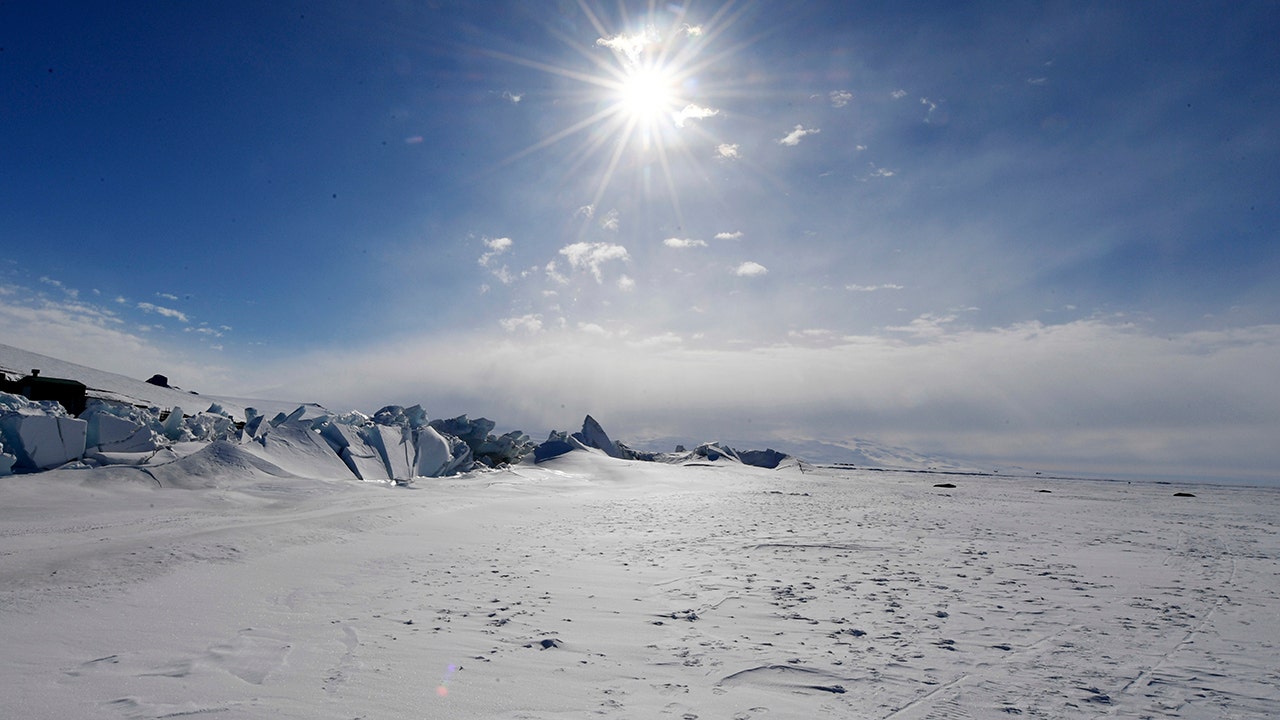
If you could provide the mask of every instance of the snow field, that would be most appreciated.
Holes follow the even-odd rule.
[[[591,716],[700,718],[1269,717],[1280,713],[1280,679],[1275,668],[1280,562],[1275,489],[1195,486],[1195,497],[1174,497],[1175,486],[1018,478],[955,478],[956,489],[933,488],[938,476],[884,473],[771,471],[737,465],[681,467],[622,461],[579,450],[546,463],[423,482],[411,489],[277,477],[242,469],[238,484],[189,490],[155,488],[96,471],[66,471],[8,478],[0,488],[0,716],[34,718],[99,717],[154,718],[203,713],[226,718],[561,718]]]

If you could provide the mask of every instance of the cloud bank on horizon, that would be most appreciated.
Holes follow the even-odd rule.
[[[583,3],[552,15],[529,6],[353,9],[341,3],[243,9],[106,6],[71,15],[35,5],[0,9],[0,134],[6,138],[0,189],[0,337],[6,343],[139,377],[160,371],[207,392],[277,391],[339,407],[421,402],[434,414],[483,413],[533,430],[563,426],[592,411],[624,436],[723,433],[781,437],[875,436],[930,451],[1067,468],[1250,475],[1276,474],[1280,348],[1277,145],[1269,126],[1280,104],[1270,70],[1278,61],[1274,3],[1244,2],[1210,10],[1140,2],[1102,9],[1003,8],[999,14],[945,4],[903,12],[893,3],[810,3],[800,10],[753,2]]]

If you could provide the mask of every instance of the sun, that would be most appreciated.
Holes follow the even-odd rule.
[[[548,123],[549,134],[502,160],[505,165],[565,142],[563,175],[567,178],[587,178],[594,186],[584,206],[597,207],[617,181],[634,181],[632,196],[647,201],[661,196],[670,202],[678,225],[683,223],[677,179],[708,159],[718,140],[715,118],[723,112],[713,103],[741,92],[733,83],[722,80],[733,66],[732,56],[747,45],[742,44],[716,49],[740,15],[733,0],[727,0],[708,18],[706,27],[691,18],[687,5],[649,3],[650,11],[641,17],[620,19],[625,30],[607,28],[603,12],[593,5],[601,0],[577,0],[587,21],[576,38],[567,36],[557,29],[552,31],[570,51],[562,63],[517,56],[494,48],[482,48],[485,54],[553,75],[576,84],[558,93],[554,108],[561,123]]]
[[[658,66],[641,66],[628,69],[618,83],[616,89],[616,98],[619,113],[629,122],[642,126],[649,126],[674,117],[678,94],[678,90],[674,74],[670,69]]]

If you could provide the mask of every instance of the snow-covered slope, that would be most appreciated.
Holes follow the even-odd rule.
[[[318,409],[318,405],[293,401],[233,398],[201,395],[195,392],[158,386],[136,379],[76,364],[6,345],[0,343],[0,372],[5,372],[12,378],[29,374],[32,369],[39,369],[43,376],[76,380],[86,384],[88,397],[166,410],[178,407],[189,413],[205,411],[216,401],[232,418],[243,421],[246,407],[253,407],[262,415],[272,416],[280,412],[288,413],[305,404]]]

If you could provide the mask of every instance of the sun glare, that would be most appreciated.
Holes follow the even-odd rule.
[[[505,160],[509,163],[576,136],[583,140],[570,146],[567,176],[576,176],[584,164],[599,162],[592,196],[586,204],[596,206],[619,175],[634,171],[649,199],[664,196],[672,205],[678,223],[682,221],[676,181],[680,168],[698,164],[700,157],[711,157],[712,149],[697,156],[702,147],[713,148],[720,144],[709,124],[722,111],[708,103],[716,97],[715,68],[727,66],[734,47],[717,52],[708,51],[734,22],[733,0],[727,0],[708,20],[709,28],[688,22],[687,8],[674,4],[661,7],[652,2],[648,15],[620,23],[637,29],[620,31],[607,27],[590,0],[577,0],[594,33],[594,40],[564,38],[575,56],[585,57],[591,67],[550,63],[487,49],[489,54],[583,84],[583,92],[564,94],[562,98],[579,101],[584,113]]]
[[[630,121],[643,124],[651,124],[661,119],[668,119],[673,115],[677,94],[674,80],[670,73],[658,67],[638,67],[629,71],[619,84],[617,91],[620,112]]]

